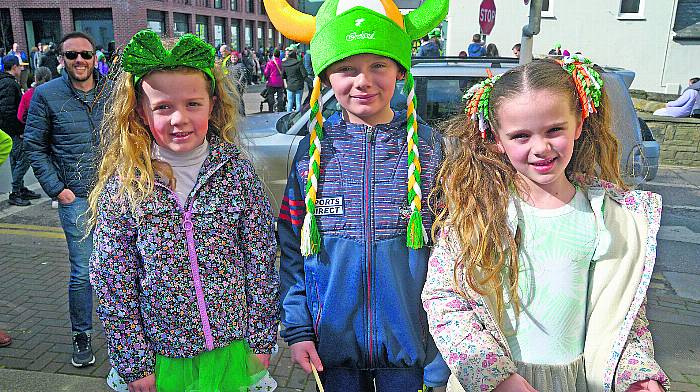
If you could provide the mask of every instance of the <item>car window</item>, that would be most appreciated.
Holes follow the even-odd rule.
[[[484,79],[477,77],[415,77],[415,84],[416,94],[418,98],[418,113],[428,124],[433,125],[438,122],[446,120],[460,113],[464,108],[464,104],[462,98],[465,92],[475,84]]]

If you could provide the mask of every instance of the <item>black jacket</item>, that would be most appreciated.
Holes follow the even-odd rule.
[[[24,130],[24,125],[18,120],[17,115],[18,109],[22,95],[20,86],[14,76],[6,72],[0,72],[0,128],[9,135],[14,136],[21,135]]]
[[[304,84],[305,79],[307,75],[306,71],[302,63],[297,59],[289,58],[282,62],[283,70],[283,77],[287,82],[287,89],[291,91],[296,91],[303,90]]]
[[[109,93],[109,86],[106,79],[101,77],[95,70],[96,92],[93,102],[86,102],[73,87],[67,75],[64,71],[61,78],[54,79],[36,88],[30,106],[27,119],[24,146],[36,177],[44,190],[49,196],[54,197],[64,189],[70,189],[77,197],[87,197],[94,184],[99,155],[99,131],[105,109],[104,105]]]

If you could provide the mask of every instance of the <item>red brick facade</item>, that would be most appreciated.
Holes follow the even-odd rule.
[[[208,35],[210,43],[214,44],[214,26],[216,17],[223,19],[223,42],[231,44],[231,21],[239,20],[239,45],[258,48],[258,27],[263,27],[264,47],[269,47],[280,43],[279,35],[270,22],[266,14],[261,13],[262,0],[91,0],[2,0],[0,8],[9,9],[13,36],[15,41],[25,50],[35,44],[34,42],[28,44],[23,15],[23,10],[34,9],[60,9],[61,27],[63,35],[74,30],[73,9],[111,9],[115,43],[119,47],[123,46],[134,33],[147,27],[147,10],[165,12],[165,36],[172,37],[174,29],[173,12],[189,14],[189,31],[194,33],[197,15],[208,17]],[[252,29],[252,42],[245,42],[245,26],[249,22]],[[231,11],[231,1],[238,1],[238,11]],[[254,13],[247,12],[249,3],[254,6]],[[273,38],[270,42],[268,29],[273,29]],[[295,7],[297,2],[293,0],[289,2]],[[214,8],[215,2],[223,8]]]

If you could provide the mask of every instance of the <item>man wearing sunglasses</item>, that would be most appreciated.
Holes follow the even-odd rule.
[[[25,130],[25,148],[35,173],[44,191],[50,196],[58,199],[60,220],[66,236],[71,267],[69,286],[69,309],[73,335],[73,346],[72,365],[78,367],[93,365],[95,360],[91,344],[92,320],[92,288],[89,281],[89,259],[92,252],[92,233],[86,234],[87,198],[94,180],[99,157],[99,128],[103,117],[105,100],[109,94],[109,84],[95,69],[95,43],[89,35],[81,32],[71,32],[63,37],[58,46],[59,60],[64,67],[61,77],[52,80],[36,88],[29,110]]]

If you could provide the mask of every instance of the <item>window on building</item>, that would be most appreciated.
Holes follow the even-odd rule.
[[[190,15],[181,13],[173,13],[174,29],[173,35],[176,37],[179,37],[187,33],[190,33]]]
[[[266,11],[265,6],[263,1],[261,1],[259,2],[260,8],[260,14],[262,15],[266,15]]]
[[[232,19],[231,22],[231,46],[232,50],[236,50],[239,51],[241,50],[240,43],[240,21],[236,19]]]
[[[214,0],[214,8],[221,9],[223,8],[223,4],[222,0]]]
[[[166,36],[166,17],[165,12],[161,11],[153,10],[147,10],[147,28],[155,32],[161,36]]]
[[[240,11],[239,10],[239,0],[231,0],[230,3],[230,10],[236,12]]]
[[[268,42],[267,46],[270,47],[275,46],[274,41],[274,29],[271,27],[268,30]],[[271,24],[269,25],[270,27],[271,25]]]
[[[554,17],[553,8],[552,6],[553,0],[543,0],[542,3],[542,9],[541,16],[544,17],[550,17],[550,18]]]
[[[216,46],[220,45],[224,43],[224,29],[225,23],[224,18],[216,17],[214,19],[214,46]]]
[[[200,38],[206,42],[209,42],[208,29],[209,20],[208,16],[198,15],[196,17],[195,30],[195,34]]]
[[[242,46],[251,47],[252,47],[253,43],[253,39],[252,37],[253,31],[252,22],[248,21],[247,21],[245,25],[244,37],[245,41]]]
[[[114,32],[111,9],[79,8],[81,9],[72,9],[75,30],[83,32],[91,36],[95,41],[95,45],[100,45],[106,48],[109,42],[114,41]]]
[[[247,12],[250,13],[255,13],[255,0],[246,0],[247,6]]]
[[[261,22],[257,28],[257,37],[256,35],[257,41],[257,48],[263,48],[265,47],[264,38],[265,40],[264,29]]]
[[[619,17],[625,19],[638,19],[643,18],[644,0],[621,0],[620,2]]]
[[[60,41],[62,34],[60,10],[46,8],[42,9],[34,8],[24,8],[22,12],[23,19],[27,41],[32,47],[39,42],[46,44],[50,42],[56,43]],[[1,37],[0,47],[10,47],[14,40],[11,27],[9,10],[2,9],[0,12],[0,22],[4,30]]]

